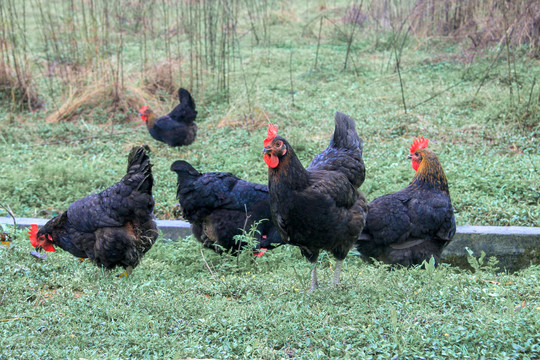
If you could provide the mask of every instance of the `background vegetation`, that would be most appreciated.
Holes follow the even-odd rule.
[[[228,171],[250,181],[266,182],[266,168],[259,151],[268,121],[277,122],[305,164],[327,145],[333,130],[333,115],[338,110],[352,115],[364,140],[367,179],[362,189],[370,199],[400,189],[410,181],[414,172],[403,158],[414,136],[428,136],[447,173],[458,224],[539,226],[539,104],[538,27],[540,8],[537,2],[471,1],[296,2],[276,1],[174,1],[146,2],[89,0],[24,2],[7,0],[0,5],[0,93],[2,97],[0,117],[0,147],[4,171],[0,177],[0,192],[17,216],[48,217],[63,210],[76,199],[111,185],[124,174],[127,150],[134,144],[149,143],[153,150],[158,218],[172,218],[175,205],[175,176],[168,169],[173,160],[186,159],[202,171]],[[199,135],[193,146],[172,149],[151,139],[137,113],[141,105],[148,104],[165,114],[176,104],[175,93],[179,85],[191,89],[198,105]]]
[[[0,2],[0,204],[9,206],[17,217],[50,217],[65,210],[72,201],[110,186],[124,175],[129,147],[144,143],[151,145],[155,179],[156,216],[161,219],[176,218],[175,177],[168,167],[176,159],[185,159],[201,171],[227,171],[254,182],[268,181],[261,149],[268,121],[277,123],[305,165],[327,145],[332,133],[335,110],[351,114],[363,139],[367,176],[361,190],[371,199],[406,186],[414,174],[405,156],[414,136],[428,137],[447,174],[458,224],[540,226],[539,158],[540,98],[539,33],[540,5],[534,1],[471,0],[317,1],[241,0],[202,1],[8,0]],[[294,248],[283,247],[254,262],[247,255],[238,261],[205,252],[190,238],[175,244],[159,241],[130,279],[120,280],[63,252],[51,254],[45,263],[28,257],[30,244],[20,231],[10,246],[1,246],[0,304],[1,358],[170,358],[203,357],[228,358],[385,358],[534,358],[539,352],[540,295],[538,266],[516,274],[494,274],[484,262],[473,273],[445,266],[438,269],[389,271],[383,266],[364,265],[354,256],[347,257],[343,288],[306,294],[309,266]],[[164,115],[176,104],[175,93],[180,85],[189,89],[197,102],[199,131],[195,144],[175,150],[153,140],[136,114],[145,103]],[[329,280],[333,262],[321,260],[322,277]]]

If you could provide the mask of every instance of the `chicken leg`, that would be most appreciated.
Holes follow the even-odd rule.
[[[317,274],[316,271],[316,264],[314,264],[311,274],[311,285],[310,292],[312,292],[316,289],[318,288]]]
[[[337,260],[336,263],[336,268],[335,270],[333,279],[331,283],[331,286],[334,286],[339,285],[340,281],[340,275],[342,267],[343,261],[344,260]]]

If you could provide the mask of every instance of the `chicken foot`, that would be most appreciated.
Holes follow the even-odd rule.
[[[130,276],[133,270],[133,268],[132,266],[128,266],[125,270],[124,272],[123,272],[116,276],[120,278],[121,278]]]

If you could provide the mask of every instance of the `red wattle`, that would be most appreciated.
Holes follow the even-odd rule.
[[[261,248],[259,252],[260,253],[255,254],[256,257],[261,257],[266,253],[267,249],[268,248]]]
[[[416,161],[412,161],[412,166],[415,171],[419,171],[418,170],[420,163]]]
[[[53,244],[48,241],[47,241],[43,243],[42,246],[43,249],[48,252],[53,252],[55,251],[55,247],[54,249]]]
[[[271,168],[275,168],[278,166],[279,162],[279,160],[277,156],[273,154],[265,154],[264,156],[264,160],[267,165]]]

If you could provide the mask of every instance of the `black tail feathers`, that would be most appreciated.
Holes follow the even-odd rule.
[[[194,101],[189,91],[183,88],[179,88],[178,93],[179,102],[182,104],[183,103],[193,110],[196,110],[196,106]]]
[[[330,146],[337,148],[343,148],[348,149],[355,150],[359,148],[362,153],[363,143],[361,138],[357,135],[355,124],[355,120],[350,116],[340,112],[336,112],[335,119],[335,129],[332,141]]]
[[[143,173],[144,179],[139,183],[138,190],[147,192],[151,193],[153,184],[153,178],[151,169],[152,165],[148,156],[146,152],[150,148],[146,145],[142,145],[144,146],[133,147],[128,156],[128,165],[127,174]]]

